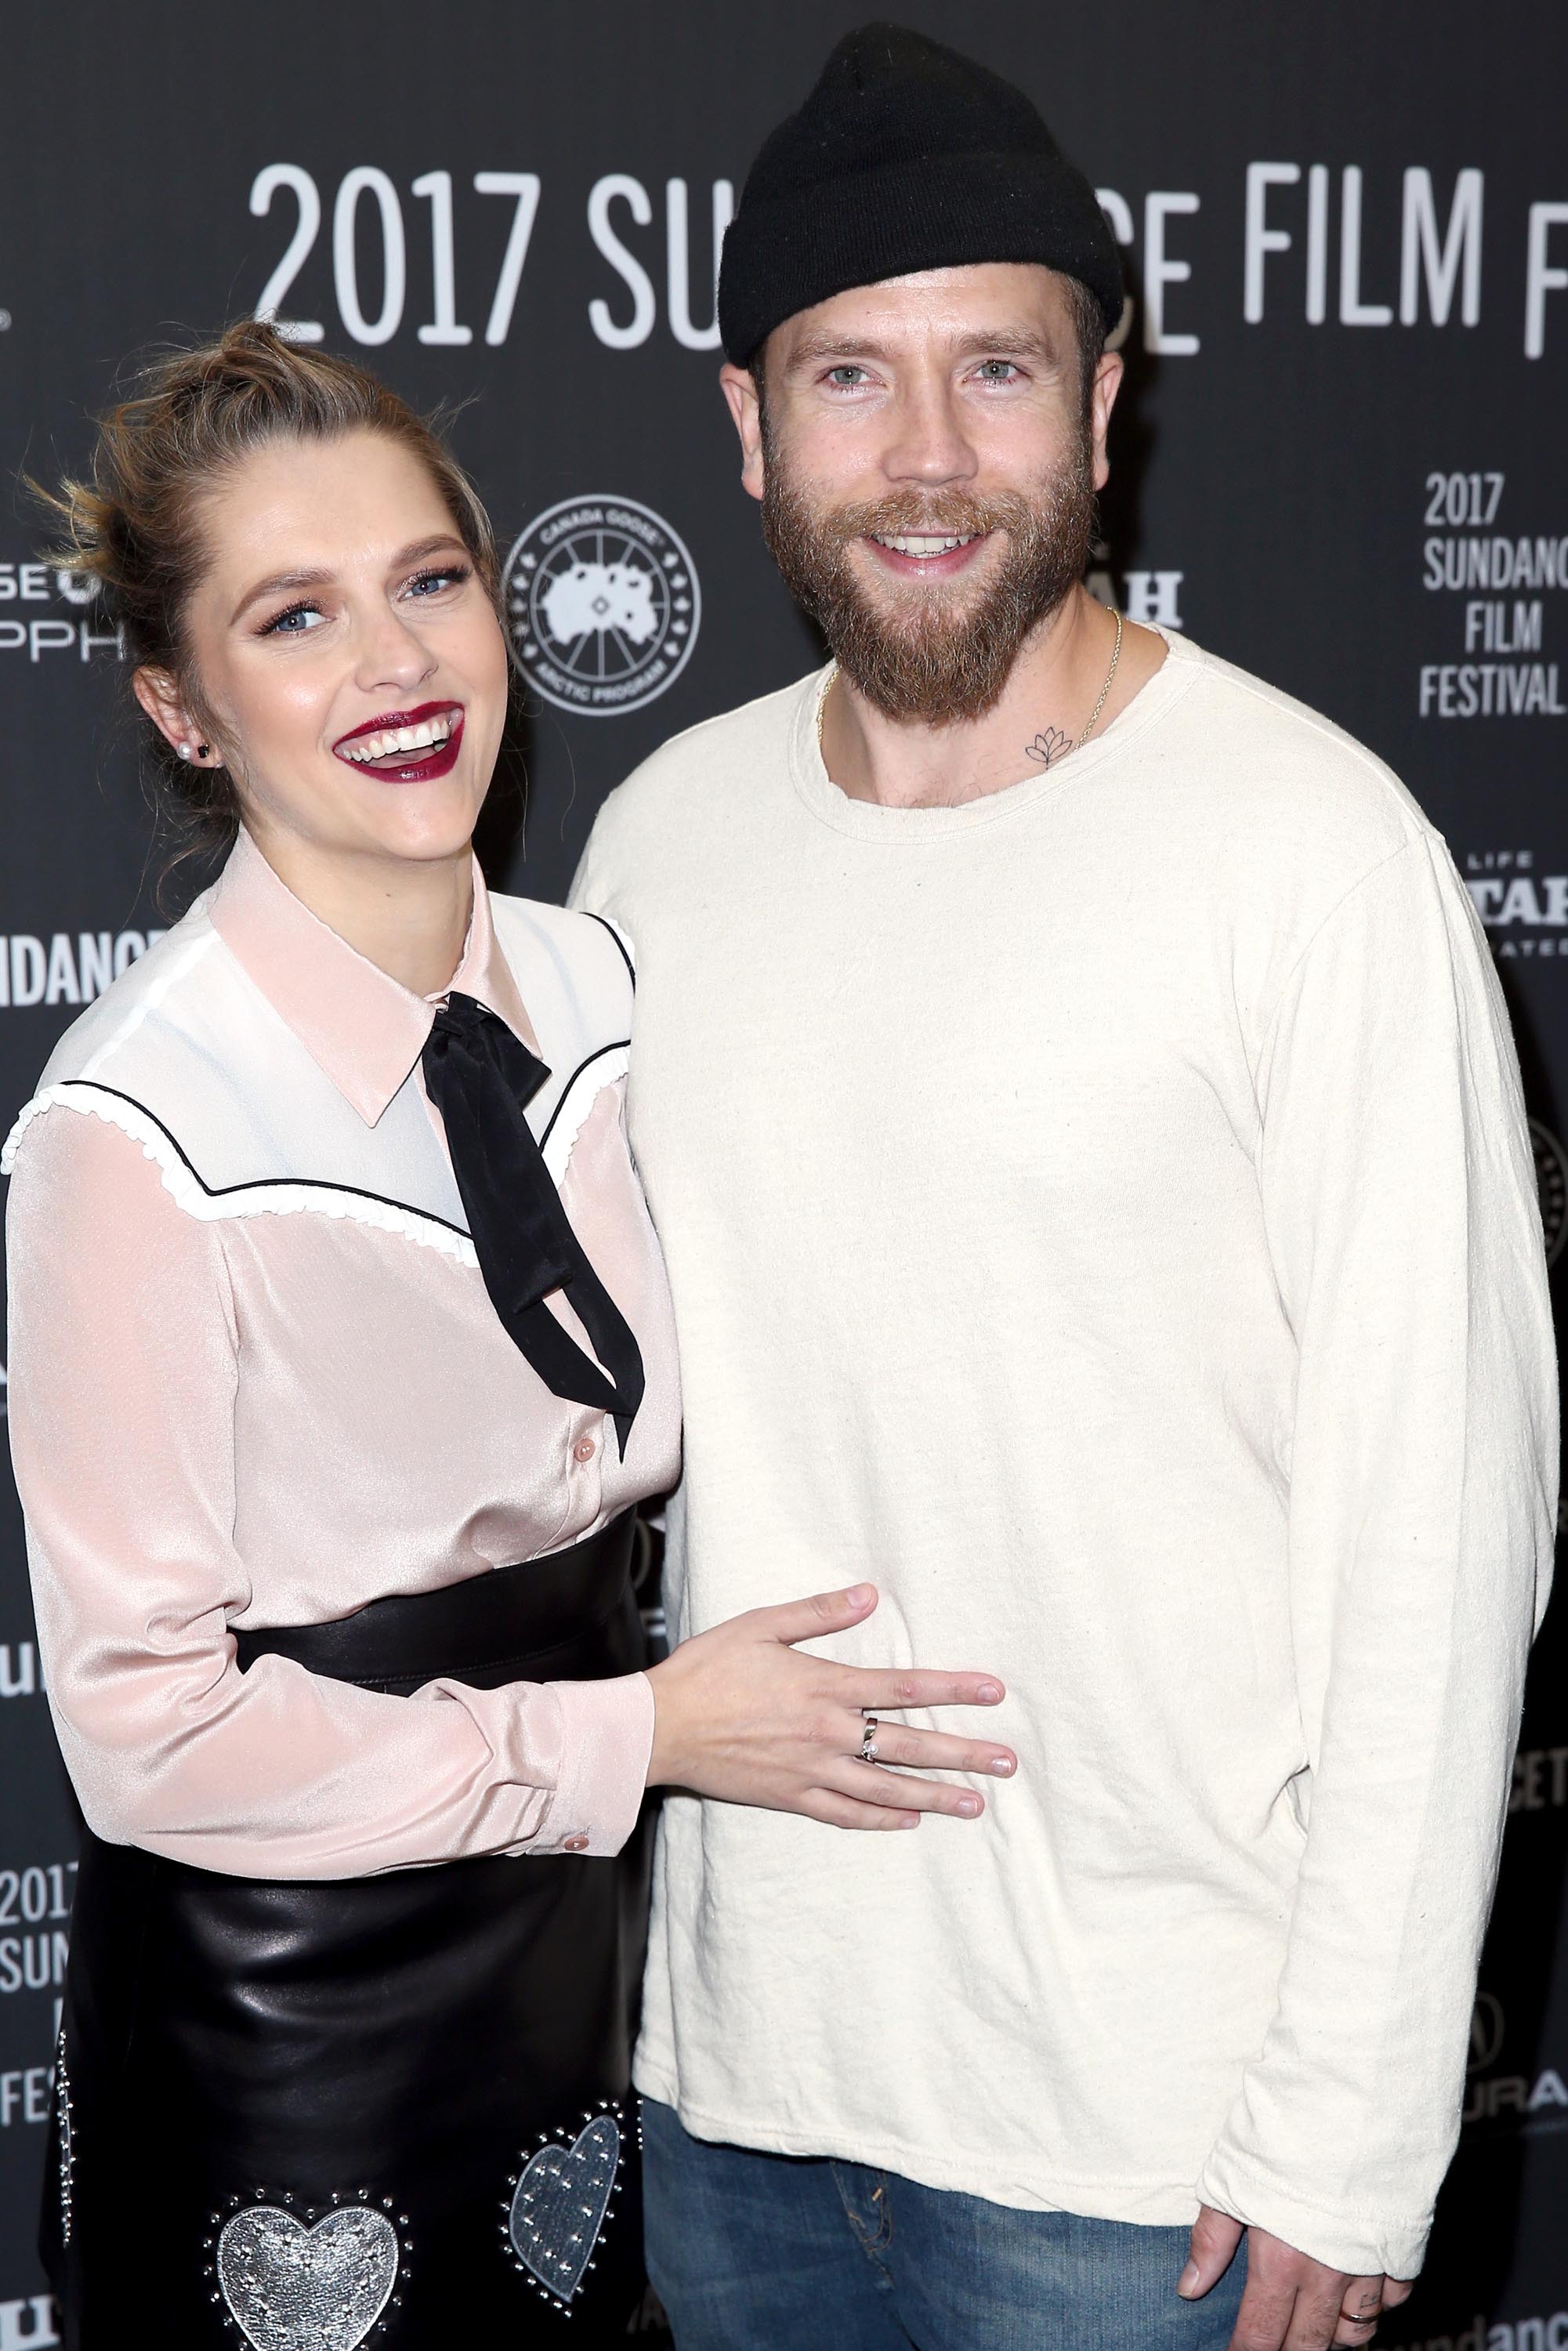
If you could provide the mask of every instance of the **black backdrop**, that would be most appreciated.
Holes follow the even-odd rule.
[[[118,651],[78,581],[44,564],[17,479],[81,460],[116,364],[132,350],[263,304],[367,360],[419,403],[462,402],[455,433],[508,547],[520,698],[485,846],[495,876],[540,897],[562,894],[601,796],[666,734],[788,680],[818,656],[763,556],[714,381],[713,232],[764,131],[796,100],[855,11],[843,1],[427,5],[120,7],[82,0],[6,12],[0,213],[0,673],[6,744],[0,841],[0,1124],[6,1123],[72,1012],[162,925],[132,735],[117,718]],[[1422,7],[1124,0],[1115,11],[904,0],[904,16],[1022,81],[1095,181],[1126,255],[1134,296],[1096,585],[1134,614],[1175,625],[1330,714],[1392,761],[1446,833],[1487,921],[1521,1034],[1551,1245],[1568,1223],[1568,822],[1561,790],[1568,697],[1568,173],[1561,117],[1568,35],[1559,0],[1428,0]],[[1568,1822],[1568,1703],[1551,1625],[1535,1664],[1500,1896],[1474,2027],[1469,2114],[1426,2280],[1391,2336],[1435,2351],[1568,2351],[1568,1961],[1555,1951]],[[38,1685],[17,1512],[7,1490],[0,1521],[0,2351],[57,2339],[30,2246],[76,1834]],[[148,2181],[148,2273],[128,2284],[149,2340],[159,2339],[157,2182]]]

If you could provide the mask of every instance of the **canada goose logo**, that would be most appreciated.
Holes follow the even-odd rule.
[[[509,552],[504,583],[509,634],[515,660],[529,685],[555,706],[584,716],[614,716],[641,707],[662,694],[686,665],[698,632],[702,601],[690,552],[671,527],[650,509],[631,499],[598,496],[562,501],[530,522]]]

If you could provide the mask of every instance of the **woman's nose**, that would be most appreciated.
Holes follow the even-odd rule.
[[[382,684],[409,684],[428,676],[436,665],[434,654],[414,629],[397,615],[390,612],[365,622],[357,645],[357,682],[367,689]]]

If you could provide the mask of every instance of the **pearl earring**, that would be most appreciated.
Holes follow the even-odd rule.
[[[183,760],[189,762],[193,757],[191,745],[183,741],[177,747],[178,756]]]

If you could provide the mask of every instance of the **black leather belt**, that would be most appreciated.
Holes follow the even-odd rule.
[[[601,1530],[558,1553],[481,1573],[439,1590],[378,1599],[340,1620],[303,1626],[235,1628],[237,1665],[245,1672],[263,1655],[287,1656],[317,1675],[392,1694],[407,1695],[438,1677],[488,1689],[510,1681],[592,1677],[573,1670],[573,1657],[622,1604],[630,1576],[636,1527],[635,1514],[628,1510]]]

